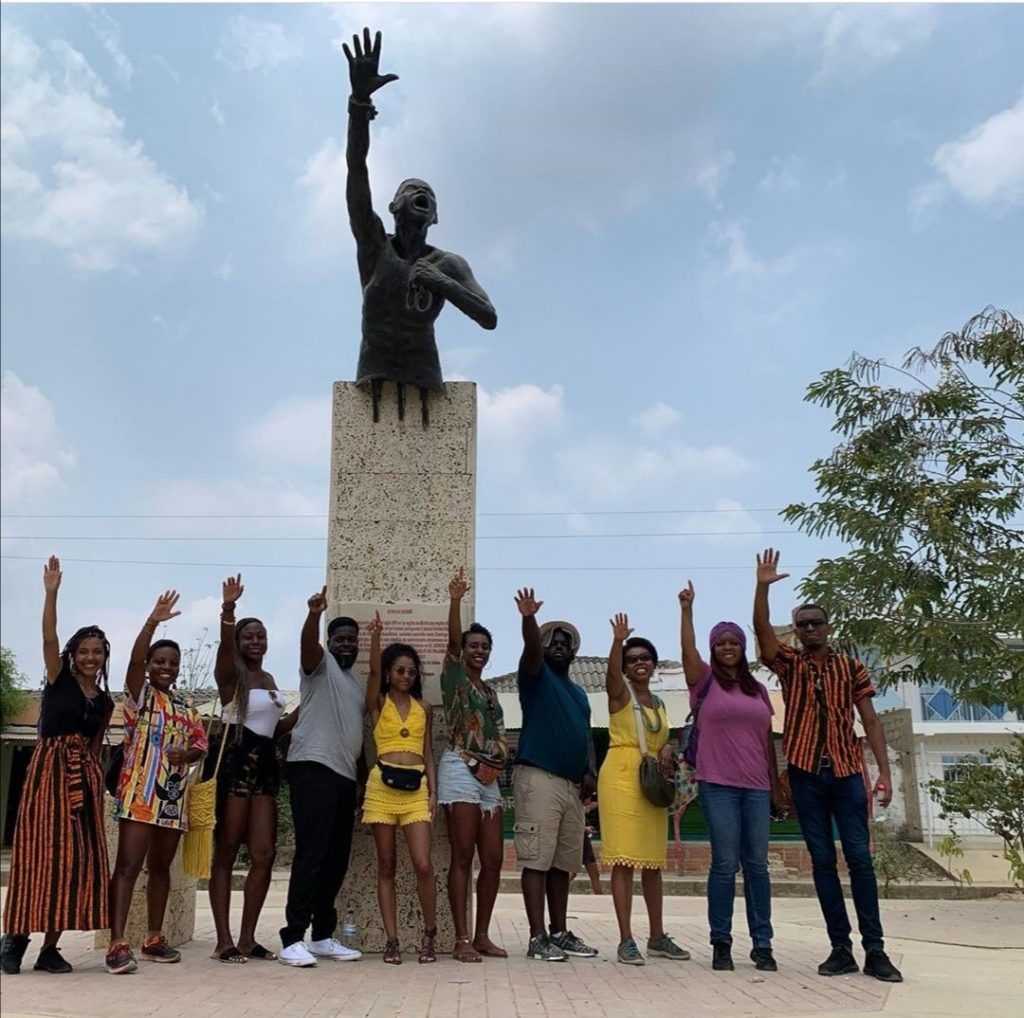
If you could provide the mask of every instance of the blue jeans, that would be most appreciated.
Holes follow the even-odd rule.
[[[863,778],[859,773],[838,779],[826,765],[819,773],[808,772],[790,765],[788,769],[793,800],[806,845],[812,860],[814,884],[832,947],[852,948],[851,926],[837,870],[837,858],[832,827],[834,819],[850,876],[851,889],[864,951],[884,948],[876,879],[871,858],[868,825],[867,792]]]
[[[748,929],[754,946],[770,948],[773,935],[771,923],[771,889],[767,860],[770,814],[770,793],[766,791],[742,788],[701,781],[699,785],[699,801],[709,832],[711,848],[711,864],[707,887],[708,913],[711,943],[732,944],[731,930],[735,896],[735,875],[742,866]]]

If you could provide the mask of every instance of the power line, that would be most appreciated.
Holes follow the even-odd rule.
[[[674,509],[582,511],[573,510],[559,511],[510,511],[477,513],[477,518],[518,517],[614,516],[707,514],[736,512],[759,513],[777,513],[781,511],[777,508],[722,507],[710,509]],[[225,519],[229,520],[250,519],[326,519],[328,514],[24,514],[2,513],[0,519],[155,519]]]
[[[324,542],[327,537],[297,536],[135,536],[115,535],[93,536],[67,535],[0,535],[1,540],[76,541],[98,541],[223,542]],[[781,530],[758,530],[679,532],[615,533],[515,534],[491,535],[477,535],[475,540],[540,540],[641,538],[696,537],[751,536],[795,534],[795,529]]]
[[[751,570],[751,565],[747,563],[742,565],[666,566],[662,565],[610,566],[588,566],[584,567],[562,566],[477,566],[475,570],[487,572],[517,572],[524,573],[547,572],[669,571],[681,573],[697,571],[720,571]],[[70,558],[61,556],[61,561],[72,563],[191,567],[235,570],[250,569],[310,569],[325,570],[325,564],[258,563],[189,562],[154,560],[118,560],[95,558]],[[40,562],[39,556],[0,555],[0,560]],[[795,573],[812,567],[790,566]]]

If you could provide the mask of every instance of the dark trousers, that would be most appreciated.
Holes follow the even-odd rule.
[[[865,951],[884,948],[876,879],[870,851],[867,792],[861,773],[838,779],[826,765],[819,773],[812,773],[790,765],[788,769],[793,800],[806,844],[812,859],[814,884],[832,947],[852,948],[851,927],[837,870],[837,856],[833,839],[832,822],[836,825],[850,877],[852,893],[863,947]]]
[[[338,919],[335,903],[347,870],[354,826],[357,787],[355,782],[320,764],[309,762],[288,763],[287,772],[294,829],[295,853],[291,868],[286,908],[286,926],[279,932],[284,947],[304,939],[307,928],[312,924],[312,940],[317,941],[333,936]]]

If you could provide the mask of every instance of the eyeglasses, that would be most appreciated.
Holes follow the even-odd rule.
[[[651,655],[646,653],[635,655],[629,655],[624,658],[626,665],[631,664],[651,662],[653,659]]]
[[[808,619],[796,621],[794,626],[798,629],[821,628],[828,624],[826,619],[822,618],[816,619]]]

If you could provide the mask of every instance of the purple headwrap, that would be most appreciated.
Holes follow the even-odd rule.
[[[727,634],[734,636],[740,644],[745,653],[747,640],[743,629],[736,623],[729,621],[721,621],[714,626],[711,630],[709,638],[709,646],[712,651],[716,643],[721,637]]]

